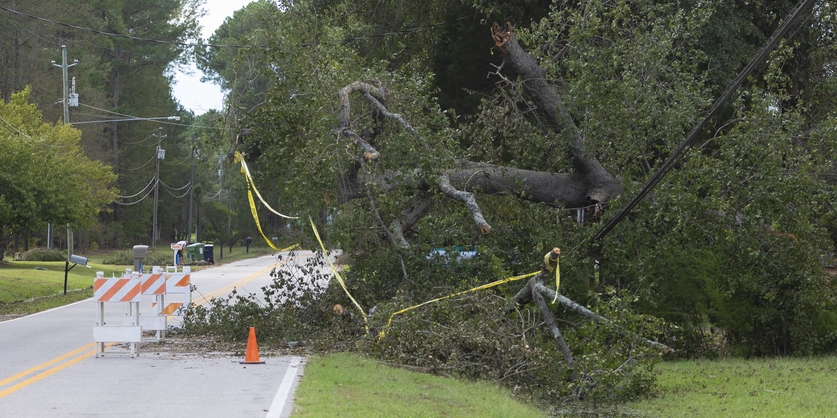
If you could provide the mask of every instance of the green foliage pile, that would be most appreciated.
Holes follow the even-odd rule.
[[[283,346],[292,341],[313,341],[326,345],[335,338],[329,326],[333,304],[329,305],[330,298],[323,296],[328,278],[322,255],[308,260],[305,265],[296,265],[296,253],[292,252],[286,255],[278,255],[278,261],[284,265],[271,272],[273,279],[271,284],[262,288],[262,294],[242,294],[236,289],[224,297],[211,299],[207,304],[190,307],[184,319],[186,333],[214,336],[226,341],[247,341],[250,326],[259,330],[259,343]]]
[[[65,253],[55,249],[47,248],[34,248],[19,254],[15,256],[15,261],[64,261],[66,258]]]
[[[380,340],[368,339],[366,349],[379,358],[397,363],[418,366],[431,371],[467,378],[496,381],[538,402],[559,400],[565,402],[580,400],[595,403],[617,403],[649,396],[655,389],[654,365],[662,355],[636,336],[656,337],[662,332],[661,321],[631,312],[629,300],[612,293],[605,298],[592,300],[600,313],[612,319],[609,323],[601,324],[585,321],[572,312],[558,309],[557,316],[562,332],[573,352],[576,364],[575,370],[569,369],[555,341],[543,324],[543,319],[536,308],[513,309],[506,299],[488,291],[439,302],[395,317],[390,327],[382,327],[384,333]],[[394,303],[381,307],[386,314],[378,316],[376,323],[384,325],[390,309],[394,310],[403,304]]]
[[[576,369],[570,370],[550,333],[543,326],[539,311],[531,307],[518,309],[511,307],[505,298],[490,290],[443,301],[398,316],[387,326],[390,314],[411,304],[401,297],[371,309],[368,326],[337,284],[325,287],[330,275],[321,254],[300,266],[286,265],[273,271],[274,281],[261,289],[263,294],[241,294],[235,290],[225,297],[212,299],[208,304],[190,307],[184,321],[186,334],[211,335],[227,341],[247,341],[249,326],[258,328],[260,344],[283,347],[301,340],[320,352],[353,350],[367,353],[387,362],[418,367],[434,373],[470,379],[491,380],[515,390],[523,397],[537,401],[560,399],[564,402],[581,399],[591,402],[622,402],[650,395],[655,389],[653,367],[661,355],[638,337],[655,338],[663,332],[662,322],[651,317],[632,313],[633,299],[614,292],[590,300],[611,321],[605,325],[585,321],[572,312],[556,309],[566,337],[576,356]],[[363,291],[353,284],[349,290],[355,295]],[[314,287],[299,285],[313,279]],[[341,303],[344,309],[338,313],[334,306]]]

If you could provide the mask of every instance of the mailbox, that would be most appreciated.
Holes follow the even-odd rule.
[[[251,237],[246,237],[245,240],[246,248],[246,252],[249,253],[249,247],[252,243],[253,242],[253,238]]]
[[[69,259],[69,262],[72,263],[84,266],[86,266],[88,262],[88,258],[72,254]]]
[[[143,259],[147,258],[148,252],[148,245],[135,245],[133,248],[134,271],[142,273],[143,263]]]

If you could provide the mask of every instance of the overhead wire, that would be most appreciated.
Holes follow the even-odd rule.
[[[133,198],[139,195],[144,192],[147,188],[153,184],[156,178],[156,176],[152,177],[151,181],[139,192],[133,195],[125,196],[117,196],[118,199],[128,199]]]
[[[164,187],[164,190],[170,195],[176,199],[180,199],[186,197],[189,193],[191,190],[191,183],[187,184],[188,187],[189,185],[189,189],[188,189],[182,194],[183,195],[177,196],[171,192],[168,188]]]
[[[187,184],[179,188],[175,188],[166,184],[161,179],[160,183],[166,188],[173,191],[179,191],[184,189],[190,186],[191,184],[192,183],[187,183]]]
[[[154,156],[153,156],[145,163],[138,167],[134,168],[123,169],[125,170],[123,171],[135,171],[139,170],[143,168],[149,164],[156,159],[156,155]]]
[[[181,126],[204,129],[214,129],[219,130],[223,128],[198,125],[194,125],[170,122],[161,120],[148,119],[145,121],[171,125]],[[113,114],[122,117],[128,118],[147,119],[145,118],[121,113],[92,106],[90,105],[79,103],[80,106],[84,106],[93,109]],[[109,121],[104,121],[103,123],[111,122]]]
[[[151,187],[145,195],[140,199],[134,202],[130,203],[125,203],[119,202],[115,200],[114,201],[113,203],[116,204],[123,206],[130,206],[135,205],[141,202],[147,198],[151,193],[154,189],[154,187]]]

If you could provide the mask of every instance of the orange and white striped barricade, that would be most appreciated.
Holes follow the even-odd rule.
[[[145,331],[157,331],[157,340],[165,336],[165,331],[167,328],[167,316],[163,314],[159,307],[165,305],[166,277],[162,268],[158,266],[153,266],[151,274],[143,274],[139,276],[142,283],[142,295],[151,296],[152,300],[152,311],[150,315],[144,315],[140,314],[140,324]]]
[[[179,273],[176,266],[167,266],[166,271],[166,293],[167,298],[166,303],[158,306],[163,306],[162,311],[164,315],[184,316],[186,311],[191,303],[191,266],[183,266]]]
[[[138,344],[141,340],[142,328],[139,321],[139,305],[141,301],[141,281],[137,276],[114,278],[105,278],[103,272],[97,272],[94,282],[94,300],[97,304],[96,324],[93,328],[94,341],[98,343],[96,357],[103,356],[106,342],[125,342],[130,343],[131,357],[139,356]],[[126,303],[126,313],[122,325],[106,325],[104,305],[109,302]]]

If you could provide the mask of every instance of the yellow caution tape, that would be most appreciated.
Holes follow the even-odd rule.
[[[554,270],[555,272],[556,294],[552,302],[553,304],[557,301],[559,286],[560,288],[560,270],[559,266],[560,256],[557,256],[555,260],[555,266]],[[551,259],[550,258],[553,252],[548,252],[544,257],[544,264],[545,268],[549,271],[554,271],[550,263]]]
[[[248,199],[250,206],[251,212],[258,230],[263,237],[266,243],[274,250],[280,252],[287,251],[300,246],[296,244],[283,249],[276,247],[271,240],[266,237],[261,226],[252,191],[254,191],[264,205],[272,212],[279,216],[291,219],[297,219],[297,218],[284,215],[279,213],[269,206],[260,195],[253,182],[248,169],[242,155],[237,150],[235,153],[235,162],[241,163],[241,172],[245,175],[245,179],[247,186]]]
[[[282,214],[272,208],[262,197],[255,186],[246,163],[242,155],[237,151],[235,153],[235,161],[241,163],[241,170],[245,175],[246,180],[248,184],[248,188],[251,187],[261,202],[269,210],[275,214],[281,217],[289,219],[298,219],[298,217],[293,217]],[[251,200],[252,203],[252,197]]]
[[[334,272],[336,279],[343,289],[347,295],[360,312],[366,324],[366,330],[368,334],[368,322],[366,314],[357,302],[352,296],[348,290],[342,277],[326,253],[326,250],[321,239],[317,229],[313,221],[309,215],[309,220],[315,235],[326,259],[329,263],[331,267]]]
[[[263,231],[261,226],[253,197],[248,183],[248,188],[247,192],[251,211],[258,230],[264,239],[271,248],[276,251],[281,252],[287,251],[300,246],[299,244],[294,244],[287,248],[281,249],[275,246],[271,240],[267,238]]]
[[[409,307],[393,313],[389,318],[385,327],[385,329],[389,327],[394,316],[401,314],[428,304],[444,300],[465,294],[494,287],[509,282],[528,278],[536,275],[540,272],[534,272],[517,276],[509,278],[503,279],[460,292],[449,295],[424,302],[420,304]],[[385,335],[385,331],[381,330],[378,341],[380,341]]]

